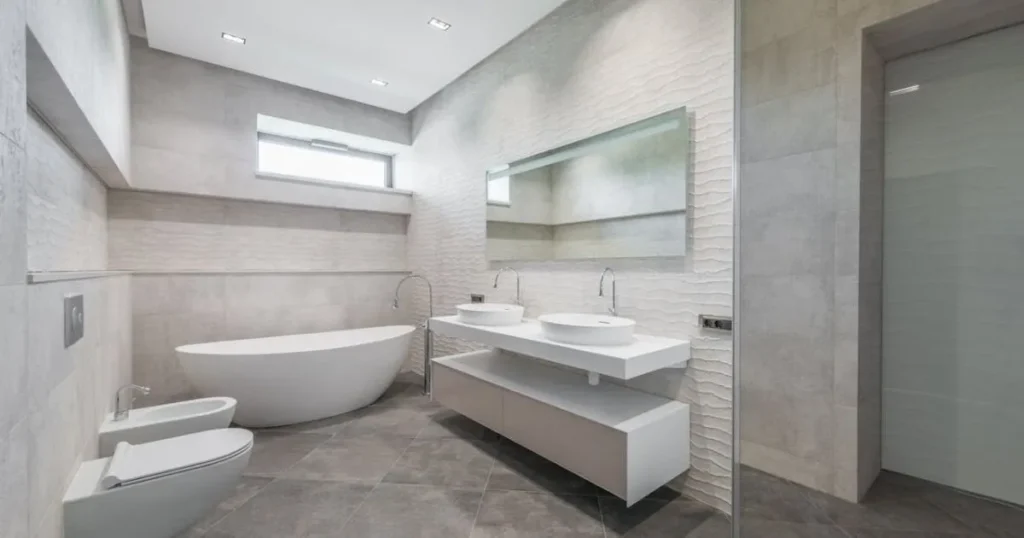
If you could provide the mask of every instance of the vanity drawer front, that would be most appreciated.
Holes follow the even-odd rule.
[[[444,406],[461,414],[497,432],[502,431],[502,397],[503,389],[449,367],[443,361],[434,361],[432,371],[432,398]],[[474,355],[470,353],[450,358]]]
[[[507,390],[504,394],[503,434],[510,439],[616,495],[625,498],[627,488],[626,477],[626,454],[627,440],[625,434],[558,408]]]

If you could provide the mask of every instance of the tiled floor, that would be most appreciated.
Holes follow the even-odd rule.
[[[353,413],[313,423],[259,431],[249,467],[235,494],[182,538],[316,538],[339,537],[378,538],[501,538],[538,537],[729,538],[729,518],[666,487],[627,510],[621,501],[479,425],[430,402],[420,394],[421,378],[405,373],[377,404]],[[742,538],[1024,538],[1024,511],[893,473],[884,472],[862,505],[847,503],[750,469],[742,470]]]
[[[812,538],[1019,538],[1024,537],[1024,513],[1021,509],[967,495],[948,488],[906,476],[884,471],[861,504],[848,503],[745,467],[741,475],[742,512],[741,517],[742,538]]]
[[[404,373],[381,401],[368,408],[347,415],[313,423],[257,432],[256,444],[246,474],[233,497],[184,535],[189,538],[316,538],[325,537],[392,538],[418,537],[457,538],[579,537],[726,538],[730,535],[727,517],[666,487],[628,510],[622,502],[585,481],[476,424],[429,402],[420,394],[421,378]]]

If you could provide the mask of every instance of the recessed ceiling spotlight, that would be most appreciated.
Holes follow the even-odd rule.
[[[442,31],[446,31],[450,29],[452,25],[440,19],[436,18],[431,18],[428,23],[431,26]]]
[[[224,40],[234,43],[239,44],[246,44],[246,38],[238,36],[224,32],[221,36]]]
[[[386,87],[390,84],[386,81],[381,79],[373,79],[369,82],[374,85],[382,87]]]

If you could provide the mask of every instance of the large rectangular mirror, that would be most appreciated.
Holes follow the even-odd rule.
[[[687,178],[689,171],[689,122],[685,107],[517,161],[492,167],[487,175],[487,256],[489,261],[556,260],[684,256],[686,247]]]

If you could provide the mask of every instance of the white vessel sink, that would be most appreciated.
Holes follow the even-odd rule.
[[[524,308],[518,305],[494,303],[472,303],[457,306],[457,319],[466,324],[486,326],[496,326],[515,325],[522,322],[524,312]]]
[[[635,321],[625,318],[592,314],[562,313],[543,315],[538,318],[545,337],[553,341],[570,344],[581,345],[611,346],[632,344],[634,340],[633,333],[635,325]]]
[[[160,440],[208,430],[226,428],[230,425],[237,403],[235,399],[227,397],[212,397],[141,408],[132,409],[126,419],[114,422],[112,414],[108,414],[99,431],[99,457],[108,457],[112,455],[117,443],[123,441],[132,444],[138,444]]]

